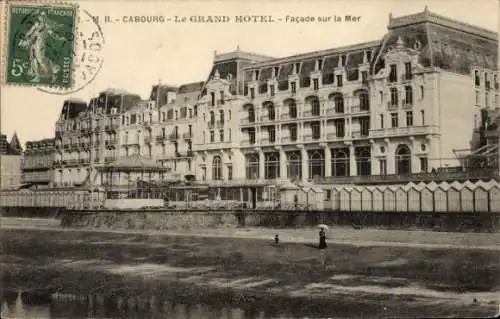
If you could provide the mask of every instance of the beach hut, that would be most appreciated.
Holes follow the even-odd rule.
[[[379,212],[384,210],[383,203],[383,193],[385,189],[385,186],[378,186],[373,188],[372,199],[373,212],[374,211],[379,211]]]
[[[474,199],[473,192],[474,188],[470,184],[464,183],[460,191],[460,195],[461,211],[466,213],[470,213],[474,212]]]
[[[383,194],[384,206],[384,211],[388,212],[392,212],[396,211],[396,188],[391,186],[390,186],[385,189]]]
[[[362,187],[356,186],[351,190],[351,195],[350,199],[351,205],[351,209],[349,209],[353,212],[357,212],[361,211],[361,193],[363,189]]]
[[[489,207],[488,198],[488,191],[487,191],[481,186],[479,186],[474,189],[474,211],[477,212],[488,212],[488,205]]]
[[[369,212],[373,211],[373,187],[369,186],[363,187],[363,188],[361,192],[361,210],[364,212]]]
[[[396,210],[399,212],[407,212],[408,206],[408,196],[407,192],[402,188],[404,187],[398,187],[396,191]]]

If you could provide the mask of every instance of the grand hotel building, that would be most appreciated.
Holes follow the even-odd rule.
[[[164,168],[144,176],[144,172],[129,171],[111,178],[121,185],[131,179],[165,179],[165,171],[216,184],[231,184],[283,179],[346,182],[358,176],[398,175],[432,171],[458,163],[452,150],[468,146],[474,126],[474,118],[485,108],[498,108],[498,42],[496,33],[431,13],[427,8],[423,12],[401,17],[389,17],[388,31],[380,40],[281,58],[274,58],[238,50],[223,54],[215,54],[213,66],[207,80],[175,87],[163,84],[154,85],[149,100],[142,100],[137,95],[115,90],[104,91],[87,105],[84,101],[66,101],[56,126],[55,182],[65,185],[81,184],[89,180],[89,162],[93,161],[103,167],[114,166],[118,172],[124,167],[157,166]],[[91,177],[104,183],[106,175]]]

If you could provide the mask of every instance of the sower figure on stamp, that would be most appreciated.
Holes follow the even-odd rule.
[[[65,37],[57,35],[56,33],[61,27],[59,24],[47,18],[46,12],[41,12],[36,21],[26,34],[24,38],[20,41],[19,46],[25,49],[29,50],[30,62],[30,67],[28,71],[28,75],[33,76],[32,82],[36,82],[40,81],[40,77],[50,76],[53,83],[56,79],[58,74],[61,70],[61,66],[57,64],[46,56],[46,42],[48,37],[51,37],[57,40],[66,41]]]

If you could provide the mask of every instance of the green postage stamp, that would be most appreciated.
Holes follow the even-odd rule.
[[[4,79],[7,84],[29,85],[36,86],[47,86],[63,88],[71,88],[73,80],[76,25],[77,6],[69,4],[45,3],[7,2],[6,13],[7,35],[6,48],[4,48]]]

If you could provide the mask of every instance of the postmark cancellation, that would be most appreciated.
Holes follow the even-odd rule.
[[[77,20],[77,4],[50,2],[29,2],[11,1],[6,3],[4,20],[6,33],[2,57],[3,80],[6,84],[66,88],[71,88],[73,81]]]

